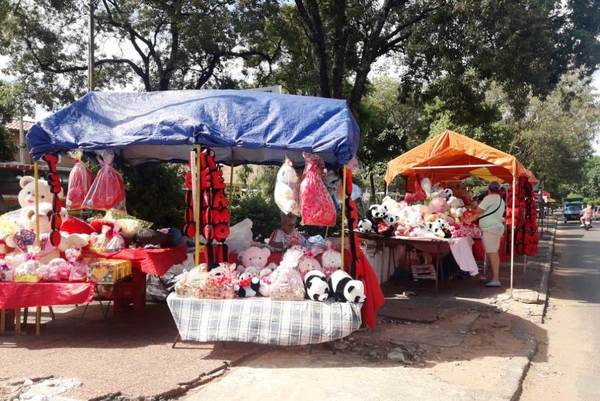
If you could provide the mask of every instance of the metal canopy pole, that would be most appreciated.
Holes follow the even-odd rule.
[[[516,176],[513,175],[512,190],[512,202],[511,225],[511,254],[510,277],[510,296],[512,299],[513,293],[514,266],[515,237],[515,216],[516,194]]]

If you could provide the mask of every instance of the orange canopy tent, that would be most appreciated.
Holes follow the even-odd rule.
[[[385,180],[389,185],[397,175],[406,176],[411,182],[417,175],[429,177],[433,184],[440,181],[462,179],[472,175],[488,181],[512,182],[513,178],[526,176],[533,185],[536,181],[535,176],[528,170],[513,156],[468,137],[451,131],[446,131],[442,134],[437,136],[388,162]]]
[[[471,176],[476,176],[487,181],[508,182],[515,186],[518,177],[526,177],[534,185],[537,181],[535,176],[528,170],[513,156],[461,134],[446,130],[443,134],[437,136],[388,162],[385,180],[388,186],[396,176],[402,175],[408,178],[408,187],[412,189],[417,176],[429,177],[432,183],[461,179]],[[513,212],[511,226],[511,262],[510,286],[512,295],[514,270],[514,254],[515,224]],[[515,210],[515,191],[512,191],[512,210]]]

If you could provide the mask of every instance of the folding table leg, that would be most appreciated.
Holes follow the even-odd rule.
[[[18,309],[15,309],[15,336],[20,336],[21,334],[21,312],[20,308],[16,308]]]
[[[51,315],[51,319],[54,320],[55,320],[55,314],[53,310],[53,307],[51,306],[49,306],[49,310]]]
[[[30,308],[24,308],[23,324],[24,323],[26,326],[28,323],[28,309]]]
[[[6,329],[6,313],[4,309],[1,309],[0,312],[0,334],[4,334]]]
[[[36,307],[35,318],[35,328],[36,336],[39,336],[41,331],[41,307],[39,306]]]

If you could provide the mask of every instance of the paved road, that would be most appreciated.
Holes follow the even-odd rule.
[[[547,338],[543,340],[525,381],[521,401],[528,401],[548,399],[555,401],[570,400],[600,401],[600,222],[595,222],[594,228],[587,233],[575,223],[561,224],[557,232],[555,254],[554,271],[550,281],[550,301],[546,322],[543,326],[547,331]]]

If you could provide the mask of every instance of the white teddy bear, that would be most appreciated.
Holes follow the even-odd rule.
[[[19,182],[21,188],[22,188],[18,195],[18,199],[19,205],[23,208],[35,205],[35,188],[34,177],[30,176],[23,176]],[[39,179],[38,182],[39,198],[39,202],[52,202],[53,195],[50,190],[50,187],[47,181],[43,179]]]
[[[290,161],[286,159],[279,170],[277,175],[274,193],[275,202],[281,211],[286,214],[290,214],[291,213],[298,216],[300,215],[299,196],[298,188],[299,182],[298,176]]]

